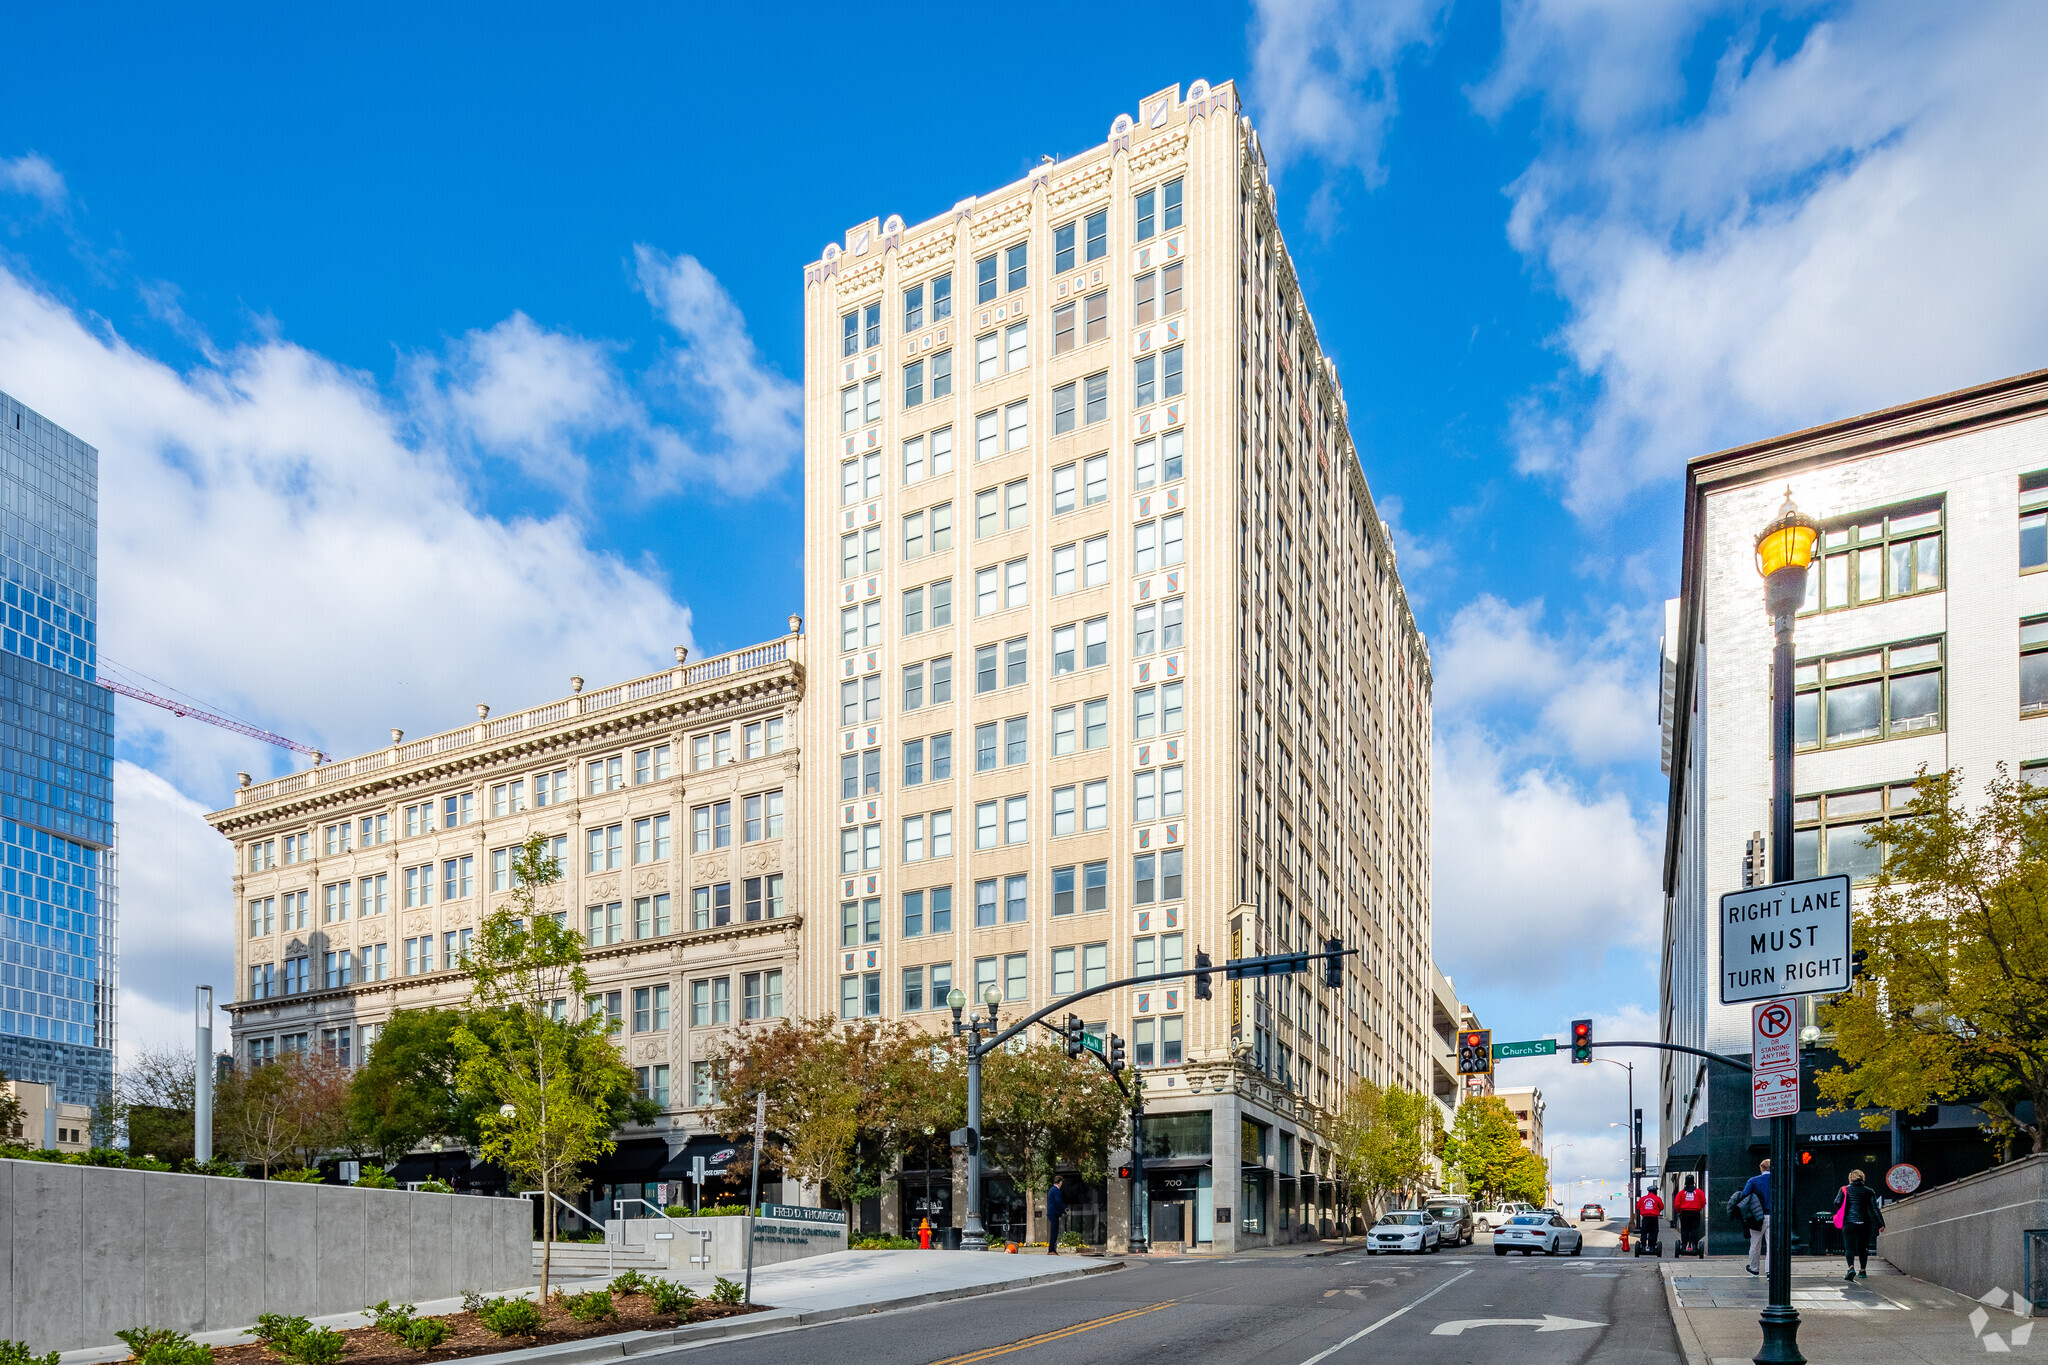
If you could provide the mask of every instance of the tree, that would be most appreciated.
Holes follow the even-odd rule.
[[[1470,1190],[1483,1201],[1520,1200],[1538,1205],[1549,1202],[1545,1161],[1522,1144],[1513,1114],[1505,1102],[1497,1096],[1485,1095],[1469,1098],[1459,1109],[1443,1153],[1446,1162],[1460,1170]]]
[[[153,1155],[174,1165],[195,1154],[194,1111],[196,1080],[194,1057],[190,1048],[175,1046],[141,1048],[123,1068],[116,1087],[115,1098],[127,1127],[131,1153]]]
[[[17,1129],[25,1128],[25,1108],[8,1084],[9,1079],[4,1070],[0,1070],[0,1143],[27,1138],[25,1131],[17,1135]]]
[[[630,1100],[634,1078],[610,1039],[616,1025],[604,1011],[585,1006],[587,983],[580,938],[560,919],[537,908],[537,891],[558,881],[562,871],[540,836],[533,836],[518,851],[512,902],[486,917],[466,965],[475,1007],[450,1034],[461,1057],[460,1086],[486,1098],[480,1118],[482,1154],[543,1193],[543,1293],[550,1282],[556,1199],[584,1188],[583,1167],[616,1147],[610,1135],[617,1116]]]
[[[103,1084],[98,1090],[90,1110],[88,1129],[91,1149],[115,1149],[126,1126],[128,1107],[120,1099],[113,1084]]]
[[[2009,1140],[2022,1132],[2035,1152],[2048,1151],[2048,798],[2010,778],[2001,764],[1977,813],[1966,811],[1959,799],[1960,770],[1918,774],[1913,804],[1867,836],[1864,846],[1883,851],[1883,867],[1856,920],[1855,943],[1868,954],[1864,976],[1821,1011],[1843,1065],[1817,1077],[1822,1097],[1837,1108],[1867,1108],[1864,1125],[1881,1126],[1888,1110],[1912,1110],[1944,1100],[1976,1104],[1991,1135]]]
[[[1402,1191],[1415,1191],[1429,1183],[1432,1173],[1429,1159],[1445,1142],[1435,1100],[1418,1092],[1361,1081],[1350,1087],[1331,1127],[1330,1152],[1339,1179],[1346,1183],[1352,1205],[1377,1216],[1389,1196]]]
[[[472,1146],[481,1143],[480,1113],[486,1102],[460,1084],[462,1054],[454,1039],[463,1019],[457,1010],[432,1008],[396,1011],[381,1030],[364,1065],[352,1078],[348,1103],[350,1122],[364,1144],[391,1165],[424,1141],[437,1137],[451,1138]]]
[[[1033,1041],[1020,1047],[1014,1042],[987,1055],[983,1061],[982,1114],[983,1157],[1029,1196],[1042,1194],[1059,1168],[1076,1166],[1084,1182],[1097,1182],[1105,1177],[1108,1148],[1124,1128],[1127,1102],[1105,1069],[1093,1057],[1071,1059],[1060,1044]]]
[[[724,1077],[714,1123],[735,1140],[751,1133],[756,1094],[766,1094],[770,1144],[764,1156],[800,1180],[834,1191],[851,1213],[857,1199],[876,1192],[897,1155],[922,1138],[923,1127],[955,1127],[964,1107],[964,1083],[955,1054],[930,1036],[899,1021],[884,1024],[819,1018],[779,1021],[771,1027],[736,1030],[716,1046],[711,1063]]]
[[[295,1157],[300,1166],[310,1166],[345,1133],[347,1071],[322,1054],[294,1050],[273,1061],[234,1072],[217,1089],[215,1100],[215,1131],[224,1150],[238,1159],[260,1167],[264,1178]]]

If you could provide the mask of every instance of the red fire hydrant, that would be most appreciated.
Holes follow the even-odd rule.
[[[928,1217],[920,1220],[918,1235],[920,1248],[926,1250],[931,1249],[931,1227]]]

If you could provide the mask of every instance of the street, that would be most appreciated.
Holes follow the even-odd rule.
[[[1080,1280],[669,1353],[737,1365],[778,1365],[800,1357],[864,1365],[968,1365],[1000,1358],[1077,1365],[1117,1365],[1165,1350],[1172,1361],[1291,1365],[1347,1365],[1372,1359],[1453,1363],[1512,1360],[1518,1365],[1679,1362],[1681,1357],[1656,1267],[1627,1257],[1497,1258],[1484,1246],[1433,1255],[1205,1258],[1131,1262],[1127,1269]]]

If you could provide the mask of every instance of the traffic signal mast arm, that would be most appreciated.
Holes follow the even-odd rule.
[[[1587,1044],[1594,1048],[1647,1048],[1682,1053],[1721,1063],[1749,1073],[1752,1069],[1750,1064],[1731,1057],[1684,1045],[1656,1042],[1630,1041],[1604,1041]]]
[[[1082,990],[1053,1002],[1017,1022],[978,1046],[984,1052],[992,1050],[1027,1030],[1032,1025],[1087,998],[1111,991],[1149,984],[1183,980],[1195,974],[1195,969],[1191,967],[1176,971],[1138,975]],[[1296,971],[1305,970],[1310,962],[1334,955],[1326,951],[1278,954],[1218,963],[1204,970],[1221,973],[1233,979],[1246,975],[1278,974],[1281,969]],[[1358,949],[1345,948],[1336,952],[1335,956],[1355,955]]]

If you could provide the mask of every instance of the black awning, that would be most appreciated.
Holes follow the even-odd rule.
[[[407,1154],[386,1170],[386,1174],[402,1187],[410,1183],[436,1179],[453,1185],[457,1177],[466,1174],[474,1161],[467,1149],[457,1148],[441,1152],[418,1152]]]
[[[1147,1157],[1143,1164],[1146,1173],[1181,1171],[1211,1168],[1212,1160],[1207,1157],[1151,1158]]]
[[[751,1139],[734,1140],[715,1134],[701,1134],[691,1138],[667,1160],[655,1179],[674,1181],[690,1179],[695,1157],[704,1157],[708,1178],[717,1179],[729,1174],[751,1174]]]
[[[647,1181],[660,1179],[659,1171],[669,1161],[669,1149],[665,1140],[657,1138],[620,1141],[611,1154],[599,1158],[593,1164],[593,1179],[607,1183],[637,1180]]]

